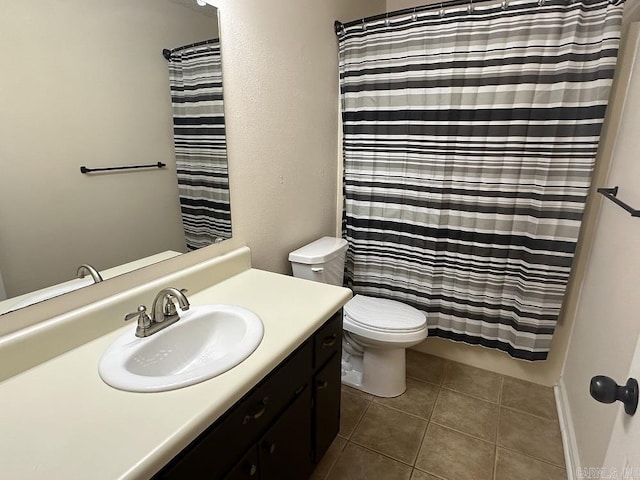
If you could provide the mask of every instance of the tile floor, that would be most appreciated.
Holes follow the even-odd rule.
[[[554,398],[552,389],[414,351],[407,350],[407,390],[402,396],[389,399],[378,398],[344,386],[342,394],[342,415],[339,435],[313,474],[312,480],[555,480],[566,479],[563,451]]]

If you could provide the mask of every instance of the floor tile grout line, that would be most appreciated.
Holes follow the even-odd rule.
[[[433,381],[428,380],[407,374],[405,378],[409,379],[432,385],[438,387],[442,387],[441,383],[437,383]]]
[[[349,442],[353,444],[366,449],[374,453],[381,455],[394,461],[402,464],[411,468],[415,468],[414,467],[419,451],[416,453],[416,457],[413,461],[413,463],[408,462],[394,457],[387,453],[378,450],[374,447],[360,443],[356,440],[349,440]],[[425,429],[426,432],[426,426]]]
[[[406,378],[409,379],[423,383],[424,383],[440,388],[441,386],[442,385],[431,381],[416,377],[409,375],[411,374],[406,374]]]
[[[493,474],[492,476],[493,480],[497,480],[498,470],[497,471],[498,461],[498,440],[500,429],[500,425],[502,409],[501,408],[503,395],[504,383],[504,375],[500,375],[500,379],[498,389],[498,406],[497,419],[495,429],[494,453]]]
[[[373,400],[367,400],[363,397],[351,394],[351,393],[346,392],[347,394],[348,395],[356,397],[361,398],[366,401],[367,404],[361,413],[356,421],[352,430],[348,436],[342,436],[348,441],[350,441],[357,428],[361,422],[364,416],[373,402],[371,401]]]
[[[443,362],[442,367],[442,375],[438,383],[428,380],[422,378],[414,377],[409,374],[406,375],[407,377],[424,382],[430,383],[439,387],[442,386],[449,365],[451,361],[442,357],[437,357],[437,356],[422,352],[418,350],[409,350],[419,355],[426,356],[427,358],[420,362],[422,366],[429,364],[432,360],[427,357],[435,358]]]
[[[348,440],[344,439],[345,442],[342,448],[339,453],[329,467],[326,473],[322,479],[323,480],[327,480],[333,469],[342,455],[348,443]],[[343,438],[345,437],[340,437]],[[317,468],[317,463],[316,466]]]
[[[430,415],[429,413],[429,418],[422,417],[419,415],[414,414],[416,413],[409,412],[400,408],[389,405],[383,403],[377,402],[374,400],[372,403],[375,405],[387,408],[395,411],[401,413],[414,417],[421,420],[425,420],[425,421],[429,422],[432,414],[433,413],[433,409],[432,408]],[[435,407],[435,401],[434,403],[434,409]]]
[[[360,448],[362,448],[374,454],[382,456],[386,458],[402,465],[413,469],[414,466],[404,461],[400,460],[382,452],[380,452],[369,446],[366,446],[356,442],[356,441],[349,440],[348,442]]]
[[[450,426],[444,425],[441,423],[437,421],[432,420],[428,423],[436,425],[439,427],[444,428],[471,438],[477,440],[493,445],[497,444],[496,443],[495,441],[488,440],[466,432],[464,432]]]
[[[511,412],[528,416],[533,418],[551,423],[560,428],[558,417],[550,418],[539,415],[507,405],[502,402],[502,394],[501,396],[500,408],[499,415],[501,416],[504,409]],[[545,459],[507,447],[498,443],[500,438],[496,438],[496,448],[501,448],[509,451],[514,452],[532,459],[554,467],[566,470],[566,464],[562,466]],[[505,376],[503,376],[503,389],[504,387],[504,382]]]
[[[423,473],[427,474],[439,480],[449,480],[439,475],[433,474],[435,473],[424,471],[426,470],[421,470],[420,468],[414,467],[414,470],[416,470],[422,473]]]
[[[516,381],[520,383],[530,384],[543,389],[553,389],[550,387],[515,377],[509,375],[501,374],[501,384],[500,388],[499,405],[502,407],[519,412],[525,413],[542,419],[554,421],[558,421],[558,420],[555,408],[554,408],[552,412],[554,416],[550,418],[546,416],[538,415],[525,410],[519,409],[519,408],[504,404],[503,400],[504,384],[507,379],[511,379]],[[555,401],[553,406],[555,407]]]
[[[489,374],[493,376],[504,376],[504,375],[498,372],[478,367],[477,366],[453,360],[448,360],[449,363],[453,365],[457,365],[463,368],[467,368],[478,371],[484,372]]]
[[[446,358],[444,366],[442,378],[440,384],[441,387],[444,387],[445,381],[453,364],[453,362],[447,359]]]
[[[336,465],[344,453],[345,449],[349,442],[346,440],[343,448],[339,455],[337,456],[335,460],[327,471],[323,479],[324,480],[328,480],[328,479]]]
[[[496,445],[498,448],[527,457],[530,459],[536,460],[547,465],[561,469],[566,471],[566,466],[561,466],[550,461],[527,453],[522,452],[518,450],[501,445]]]
[[[437,391],[431,410],[426,418],[398,407],[377,402],[375,395],[368,398],[355,392],[345,391],[349,395],[354,396],[358,395],[366,401],[366,405],[355,424],[353,429],[348,438],[342,437],[345,441],[345,445],[327,473],[326,480],[349,444],[353,445],[375,454],[411,468],[410,477],[416,470],[438,478],[442,477],[420,469],[416,465],[426,439],[428,429],[431,424],[492,445],[494,454],[491,478],[496,480],[498,473],[498,449],[512,452],[561,470],[566,470],[566,465],[562,466],[547,460],[499,444],[500,423],[504,408],[515,413],[519,413],[558,424],[557,418],[549,418],[503,404],[505,381],[506,376],[489,370],[478,369],[494,374],[499,377],[497,396],[497,402],[470,393],[458,390],[454,387],[444,385],[452,366],[458,363],[447,359],[439,358],[443,360],[442,373],[438,383],[406,374],[408,379],[436,387]],[[352,439],[355,433],[373,403],[389,409],[427,422],[426,426],[412,464],[406,462],[379,451],[372,447],[360,444]],[[433,420],[435,410],[442,393],[443,389],[476,400],[497,406],[497,419],[494,432],[495,436],[493,441],[488,440],[466,432],[461,431],[454,427],[447,426]],[[464,367],[479,368],[470,365],[459,364]],[[430,355],[418,351],[419,354]]]
[[[500,391],[498,391],[498,397],[497,401],[493,401],[470,393],[461,391],[453,387],[445,385],[445,382],[449,373],[451,369],[454,365],[458,365],[463,368],[467,368],[477,370],[488,373],[492,376],[500,377],[501,382],[503,375],[495,372],[459,362],[452,360],[447,360],[447,366],[442,382],[442,388],[459,393],[461,393],[471,397],[480,399],[487,402],[495,404],[499,404],[500,398]]]
[[[491,477],[493,480],[497,480],[497,463],[498,459],[497,454],[497,448],[498,448],[496,444],[494,444],[494,456],[492,469],[492,473]]]
[[[357,445],[364,447],[393,459],[402,463],[406,465],[414,466],[420,451],[421,446],[424,439],[429,422],[429,420],[407,412],[372,401],[371,405],[379,406],[379,407],[397,412],[414,418],[421,421],[425,421],[424,431],[421,437],[420,443],[418,446],[413,462],[410,464],[402,460],[392,457],[389,455],[375,449],[374,447],[365,445],[353,439],[353,434],[354,436],[357,429],[357,426],[352,435],[349,439],[349,441]],[[359,425],[362,419],[358,422],[358,426]]]
[[[355,433],[362,420],[371,406],[372,402],[368,402],[368,403],[362,412],[354,426],[353,430],[349,436],[348,441],[351,441],[351,439]]]
[[[335,466],[340,458],[344,453],[349,443],[375,454],[380,455],[393,461],[428,474],[438,478],[443,478],[423,470],[416,466],[418,458],[424,442],[429,424],[432,423],[446,429],[454,431],[463,435],[483,441],[487,443],[492,443],[485,440],[456,430],[430,421],[427,425],[421,444],[418,449],[418,453],[415,460],[412,465],[371,448],[341,436],[345,443],[340,453],[332,464],[325,475],[324,480],[328,479]],[[566,471],[566,468],[537,457],[513,449],[498,445],[496,440],[494,444],[494,461],[492,477],[495,480],[497,473],[497,449],[499,448],[536,460],[549,466],[561,469]]]
[[[559,421],[557,417],[553,418],[546,417],[539,415],[537,415],[533,413],[513,407],[501,404],[499,408],[504,408],[518,413],[522,413],[533,417],[555,423],[559,426]]]
[[[356,397],[361,398],[367,402],[371,402],[376,397],[373,395],[357,389],[353,387],[342,385],[341,392]]]
[[[515,376],[503,374],[479,367],[454,360],[447,359],[447,358],[420,351],[420,350],[411,349],[409,351],[422,355],[435,358],[444,362],[444,366],[445,374],[440,384],[442,386],[449,366],[452,364],[456,364],[475,369],[500,376],[504,383],[504,379],[509,378],[521,382],[545,388],[552,388],[545,385],[523,379]],[[434,383],[420,378],[412,377],[407,374],[408,377],[425,382]],[[449,389],[448,387],[444,387]]]
[[[498,412],[496,426],[496,432],[494,446],[494,455],[493,474],[492,476],[493,480],[497,480],[497,475],[498,451],[498,438],[500,429],[501,411],[500,404],[498,407]],[[502,392],[502,385],[500,391],[500,396]]]
[[[449,387],[443,385],[441,389],[463,397],[469,400],[477,402],[481,402],[490,406],[497,409],[499,408],[499,404],[490,400],[465,392]],[[492,441],[466,432],[464,432],[452,427],[447,427],[453,430],[488,442]],[[442,426],[447,426],[436,421],[435,420],[435,423]]]
[[[442,386],[441,388],[448,391],[458,394],[463,395],[470,398],[492,404],[492,405],[499,406],[499,402],[494,402],[481,397],[464,392],[448,387]]]
[[[434,401],[433,406],[429,415],[429,419],[427,420],[427,424],[423,435],[418,448],[418,453],[416,456],[413,467],[416,468],[417,462],[419,457],[422,450],[422,447],[426,438],[429,427],[434,412],[439,398],[440,396],[441,388],[439,388]]]

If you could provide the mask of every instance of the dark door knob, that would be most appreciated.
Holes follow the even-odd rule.
[[[626,414],[634,415],[638,404],[638,384],[637,380],[633,378],[629,378],[624,386],[617,385],[615,381],[609,377],[600,375],[592,378],[590,384],[590,394],[596,400],[602,403],[613,403],[617,401],[623,402]]]

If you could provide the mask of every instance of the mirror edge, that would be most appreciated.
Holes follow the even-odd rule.
[[[65,314],[118,295],[124,294],[128,291],[142,285],[196,265],[205,261],[228,253],[244,245],[230,238],[229,240],[158,262],[90,286],[92,288],[84,288],[71,292],[4,314],[0,319],[0,345],[3,336],[10,335],[28,327],[39,328],[41,323],[48,321],[59,320],[64,321]]]

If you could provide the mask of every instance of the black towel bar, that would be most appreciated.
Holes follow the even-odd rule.
[[[95,172],[107,171],[122,170],[134,169],[147,168],[162,168],[167,165],[161,162],[157,162],[156,164],[137,165],[131,166],[109,167],[93,168],[89,168],[85,166],[81,166],[80,169],[81,173],[85,174]]]
[[[597,192],[601,194],[630,213],[634,217],[640,217],[640,210],[634,209],[627,204],[617,198],[618,186],[611,188],[598,188]]]

